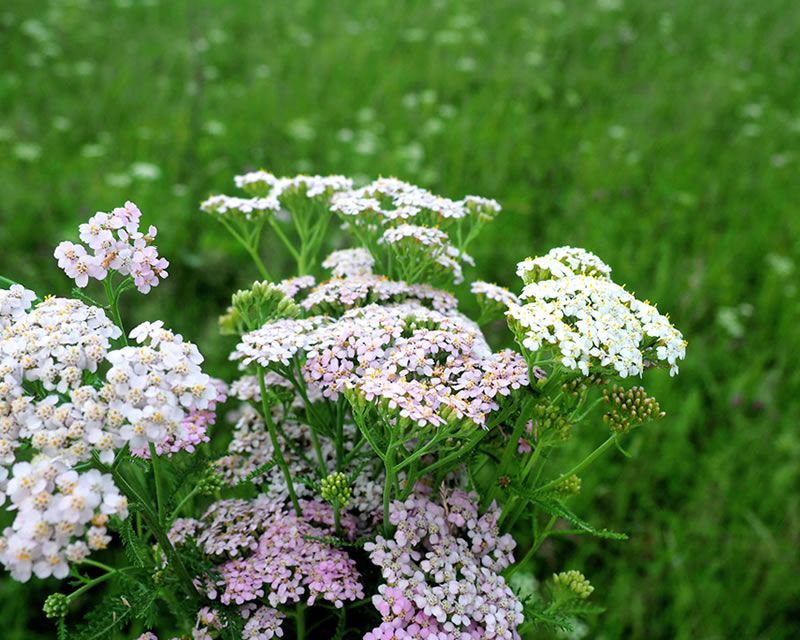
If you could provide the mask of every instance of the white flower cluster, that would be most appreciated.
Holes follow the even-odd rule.
[[[565,246],[554,248],[544,255],[534,258],[527,258],[517,265],[517,274],[525,284],[530,284],[541,280],[562,278],[577,275],[585,275],[610,280],[611,268],[596,255],[581,248]]]
[[[0,290],[0,331],[21,317],[31,306],[33,302],[37,297],[35,293],[26,289],[18,284],[14,284],[8,289],[4,289]]]
[[[63,580],[69,573],[68,563],[80,563],[92,551],[106,548],[110,540],[106,527],[109,515],[127,518],[127,499],[120,494],[110,475],[94,470],[79,473],[60,460],[43,454],[34,457],[31,462],[20,462],[14,465],[5,490],[16,513],[13,524],[5,529],[0,537],[0,561],[15,580],[26,582],[34,574],[40,578],[55,577]]]
[[[160,443],[183,428],[182,422],[194,411],[205,409],[217,396],[216,389],[199,367],[202,358],[195,346],[163,328],[161,323],[146,323],[133,330],[131,337],[144,345],[111,350],[111,342],[122,335],[101,309],[74,300],[50,297],[27,312],[17,313],[3,329],[0,344],[0,505],[8,494],[17,516],[0,539],[0,560],[16,579],[27,580],[31,575],[65,577],[67,562],[80,562],[91,550],[103,548],[109,541],[105,527],[108,515],[127,516],[126,503],[109,476],[94,470],[79,473],[74,467],[97,451],[101,462],[112,463],[116,450],[128,441],[134,447]],[[32,452],[32,460],[17,456],[24,443]],[[16,293],[23,299],[30,299],[30,293]],[[110,365],[104,376],[100,364]]]
[[[372,274],[375,261],[371,254],[366,249],[360,248],[352,248],[332,252],[322,263],[322,267],[331,271],[334,277],[341,278],[370,275]]]
[[[313,317],[306,319],[286,319],[266,324],[261,328],[244,335],[234,351],[230,356],[230,360],[240,360],[242,369],[256,362],[263,367],[279,364],[288,366],[297,352],[307,347],[309,339],[309,333],[323,322],[323,317]]]
[[[397,244],[407,239],[411,239],[425,246],[441,248],[449,244],[449,236],[444,232],[436,228],[406,224],[403,224],[396,227],[388,228],[382,235],[380,242],[388,244]]]
[[[353,185],[352,179],[339,175],[324,176],[316,175],[298,175],[291,177],[278,177],[264,170],[259,170],[234,177],[236,186],[250,193],[261,194],[268,192],[270,196],[279,200],[282,195],[290,193],[302,193],[309,198],[313,198],[351,189]]]
[[[394,221],[416,219],[422,224],[431,226],[465,218],[472,215],[494,217],[500,210],[500,206],[496,201],[475,196],[469,196],[459,201],[435,195],[430,192],[415,185],[393,178],[380,178],[360,189],[348,191],[335,195],[332,200],[332,209],[347,218],[360,219],[367,223],[389,224]]]
[[[217,397],[217,391],[209,376],[201,371],[199,365],[204,359],[195,345],[184,341],[181,336],[163,328],[163,322],[139,324],[129,335],[142,346],[128,346],[109,353],[106,359],[111,365],[100,393],[114,413],[114,423],[119,423],[119,437],[134,449],[160,444],[169,436],[179,436],[182,423],[192,411],[205,410]]]
[[[200,207],[203,211],[220,216],[233,215],[238,215],[247,220],[251,220],[280,211],[280,203],[275,197],[260,197],[244,198],[219,194],[211,196],[201,203]]]
[[[553,345],[560,353],[560,361],[566,367],[579,370],[586,376],[592,367],[611,367],[622,377],[641,375],[648,361],[662,361],[668,364],[672,375],[678,372],[677,361],[684,358],[686,344],[680,332],[650,304],[638,300],[620,286],[607,279],[580,275],[573,275],[527,284],[521,296],[526,304],[511,304],[507,313],[511,325],[527,350],[536,351],[547,345]]]
[[[402,224],[396,227],[387,228],[377,242],[381,245],[385,245],[398,263],[406,262],[418,269],[420,265],[428,261],[444,268],[446,272],[452,273],[453,280],[457,285],[464,281],[461,262],[474,266],[474,261],[470,255],[461,251],[451,244],[448,234],[438,228],[406,224]]]
[[[253,197],[245,198],[223,195],[212,195],[201,204],[201,209],[206,212],[223,217],[231,217],[254,220],[273,214],[285,208],[285,197],[299,195],[311,199],[328,198],[334,193],[350,189],[353,181],[343,176],[298,175],[293,177],[278,177],[266,171],[260,170],[235,177],[236,186],[248,192]]]
[[[104,359],[110,347],[110,342],[121,335],[120,329],[107,317],[102,309],[89,306],[78,300],[59,298],[48,298],[29,312],[19,316],[4,330],[0,344],[0,365],[3,375],[0,390],[0,399],[25,397],[23,382],[38,382],[45,391],[64,393],[83,384],[84,372],[95,373],[99,362]],[[29,417],[20,415],[20,424],[24,425]]]

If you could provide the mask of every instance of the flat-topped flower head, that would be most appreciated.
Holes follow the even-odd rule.
[[[611,268],[596,255],[581,248],[575,248],[568,246],[553,248],[546,255],[533,258],[527,258],[517,264],[517,275],[528,285],[542,280],[555,279],[576,275],[583,275],[610,280]]]
[[[302,308],[311,313],[338,316],[350,309],[375,303],[383,304],[403,302],[410,299],[415,300],[435,310],[445,313],[456,309],[457,301],[453,295],[446,291],[423,284],[410,285],[401,281],[393,281],[383,276],[370,275],[335,278],[321,283],[313,289],[308,294],[299,304]]]
[[[350,189],[353,181],[343,176],[298,175],[291,177],[279,177],[263,170],[259,170],[234,177],[236,186],[246,191],[251,197],[247,198],[223,195],[212,195],[201,204],[201,210],[225,218],[234,218],[246,221],[259,220],[270,216],[284,209],[291,208],[297,198],[319,201],[326,205],[334,193]]]
[[[322,267],[331,271],[332,275],[338,278],[342,278],[372,275],[375,261],[367,249],[360,248],[337,250],[325,258],[322,263]]]
[[[309,334],[325,321],[320,317],[314,317],[305,319],[283,319],[268,323],[258,329],[244,335],[229,359],[240,361],[240,368],[245,368],[255,363],[265,368],[279,364],[288,366],[295,355],[309,344],[310,339]]]
[[[476,495],[455,491],[444,497],[446,503],[438,504],[421,495],[413,495],[404,502],[394,501],[390,507],[390,521],[397,528],[391,540],[378,535],[375,542],[364,545],[373,563],[379,567],[385,582],[373,598],[373,604],[382,616],[383,623],[365,636],[366,640],[381,640],[387,638],[518,638],[517,629],[524,621],[522,604],[499,573],[513,562],[514,541],[509,534],[500,535],[498,528],[499,511],[493,504],[484,515],[479,515]],[[396,634],[399,629],[412,631],[412,635]]]
[[[254,197],[246,198],[223,195],[212,195],[201,203],[200,208],[204,212],[224,218],[237,218],[248,221],[255,220],[274,214],[280,210],[280,203],[276,197]]]
[[[362,188],[337,194],[332,200],[332,208],[346,220],[359,225],[376,224],[386,226],[412,221],[414,225],[435,226],[447,226],[471,217],[484,221],[494,218],[501,209],[496,201],[476,196],[467,196],[462,200],[454,200],[436,195],[425,189],[395,178],[379,178]]]
[[[60,268],[82,288],[87,286],[89,279],[103,280],[111,270],[123,276],[129,276],[138,290],[145,294],[167,276],[168,261],[159,255],[153,242],[157,234],[156,228],[152,225],[145,231],[140,230],[141,212],[135,204],[129,201],[122,207],[115,208],[111,213],[98,212],[85,223],[80,225],[80,238],[85,245],[64,241],[56,247],[54,254]]]
[[[355,563],[346,552],[322,541],[335,533],[328,504],[302,500],[303,516],[285,511],[282,501],[260,496],[254,500],[226,500],[213,504],[200,521],[178,521],[169,536],[178,545],[190,534],[211,562],[216,563],[215,574],[220,577],[211,587],[212,599],[218,597],[223,605],[238,605],[265,600],[273,607],[301,602],[312,605],[319,600],[340,608],[347,602],[364,598],[364,592]]]
[[[662,362],[668,366],[672,375],[678,372],[677,362],[685,357],[686,344],[680,332],[653,306],[636,298],[620,286],[608,280],[582,275],[574,275],[530,283],[522,292],[522,304],[511,304],[507,313],[510,325],[525,349],[533,353],[544,347],[555,349],[563,365],[587,375],[593,370],[614,370],[621,377],[641,375],[647,362]]]

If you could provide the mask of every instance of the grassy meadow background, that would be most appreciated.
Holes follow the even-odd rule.
[[[57,241],[75,238],[78,222],[132,199],[159,229],[158,248],[172,263],[169,279],[146,298],[128,294],[126,311],[131,319],[160,318],[199,344],[217,374],[229,374],[228,341],[216,337],[216,321],[231,291],[256,277],[245,256],[197,206],[210,192],[233,192],[232,175],[261,166],[281,175],[300,172],[398,176],[454,198],[473,193],[497,198],[505,209],[474,253],[479,267],[467,275],[516,287],[515,263],[557,245],[578,245],[596,252],[614,268],[614,278],[667,311],[689,340],[688,358],[677,379],[655,378],[650,387],[669,416],[628,439],[631,460],[616,452],[583,477],[585,493],[574,505],[589,521],[631,534],[629,543],[560,540],[543,548],[534,567],[539,578],[562,568],[582,568],[597,588],[592,599],[608,608],[587,629],[586,638],[781,639],[800,635],[800,291],[800,5],[794,0],[529,0],[277,1],[243,0],[4,0],[0,5],[0,272],[43,293],[69,294],[70,285],[50,256]],[[0,638],[11,640],[52,637],[40,614],[41,603],[57,582],[18,586],[0,578]],[[268,237],[263,250],[269,268],[289,265]],[[586,447],[604,437],[602,425],[582,435]]]

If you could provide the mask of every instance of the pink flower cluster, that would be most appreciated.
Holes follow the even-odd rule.
[[[219,599],[220,603],[242,605],[265,597],[272,607],[304,600],[311,606],[320,598],[341,608],[346,601],[354,601],[365,597],[355,563],[345,552],[322,541],[324,537],[334,535],[333,515],[329,505],[312,501],[300,501],[305,515],[301,518],[285,510],[283,500],[272,500],[262,496],[252,501],[228,500],[213,504],[202,520],[178,520],[170,533],[171,540],[179,544],[191,535],[212,560],[227,558],[215,568],[220,579],[204,584],[209,599]]]
[[[379,535],[375,542],[365,545],[372,561],[380,567],[385,582],[372,602],[382,615],[383,623],[367,634],[363,640],[452,640],[501,638],[511,640],[519,638],[517,629],[523,622],[522,605],[499,572],[512,563],[515,544],[510,534],[500,536],[497,524],[499,512],[495,505],[479,517],[476,495],[457,490],[444,497],[442,505],[420,495],[412,496],[403,503],[395,501],[390,507],[390,522],[398,528],[390,541]]]
[[[167,277],[168,260],[158,255],[157,248],[152,244],[158,230],[151,225],[145,234],[139,230],[141,212],[135,204],[129,201],[124,206],[113,209],[111,213],[98,212],[85,223],[80,225],[80,238],[86,245],[63,241],[56,248],[54,254],[60,268],[82,288],[87,286],[89,278],[103,280],[111,270],[125,276],[130,276],[139,291],[146,294],[163,279]]]
[[[500,400],[528,383],[527,365],[520,355],[510,350],[492,353],[479,330],[471,321],[456,312],[445,314],[429,309],[414,301],[383,306],[375,304],[347,311],[334,323],[322,316],[298,320],[281,320],[268,324],[244,336],[230,358],[240,361],[243,368],[256,362],[264,367],[287,366],[293,358],[305,356],[303,375],[309,387],[320,390],[326,398],[335,399],[346,389],[354,389],[365,399],[403,419],[421,425],[438,425],[465,419],[484,426],[490,413],[500,408]]]

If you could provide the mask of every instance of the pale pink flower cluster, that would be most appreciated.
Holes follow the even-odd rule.
[[[373,603],[383,617],[383,623],[365,636],[365,640],[422,639],[452,640],[501,638],[511,640],[519,638],[517,628],[524,622],[522,605],[500,573],[513,562],[514,541],[510,534],[500,535],[498,527],[499,511],[494,504],[484,515],[479,515],[476,495],[456,490],[443,497],[444,504],[438,504],[423,495],[413,495],[404,502],[393,502],[390,509],[390,521],[396,528],[393,538],[388,540],[382,536],[364,546],[373,562],[380,567],[385,582],[373,598]]]
[[[404,422],[435,426],[466,420],[484,426],[490,413],[499,409],[501,399],[527,383],[527,366],[519,355],[511,351],[491,352],[479,330],[456,315],[446,316],[411,303],[381,307],[373,305],[345,313],[337,323],[322,328],[316,333],[314,350],[309,351],[303,372],[309,383],[321,386],[325,397],[335,398],[346,388],[355,389],[364,400],[374,403],[382,410]]]
[[[115,208],[111,213],[98,212],[85,223],[80,225],[80,238],[86,245],[64,241],[57,246],[54,253],[60,268],[82,288],[87,286],[89,278],[103,280],[111,270],[125,276],[130,276],[139,291],[146,294],[167,276],[168,261],[158,255],[157,248],[152,244],[158,231],[151,225],[145,234],[139,230],[141,212],[135,204],[129,201],[122,207]]]
[[[291,298],[295,298],[299,292],[309,289],[315,286],[316,282],[315,278],[309,275],[290,278],[276,283],[276,287],[288,297]]]
[[[319,284],[303,299],[299,301],[300,306],[311,313],[330,315],[339,315],[344,311],[354,307],[375,303],[384,303],[401,302],[410,299],[426,303],[435,310],[445,313],[454,310],[458,304],[456,298],[448,292],[425,284],[410,284],[400,281],[393,281],[379,275],[363,275],[343,278],[337,277]]]
[[[105,549],[111,538],[107,533],[106,524],[110,515],[127,518],[127,499],[120,494],[111,477],[94,469],[80,473],[58,458],[40,454],[30,462],[18,462],[12,467],[10,477],[0,482],[0,499],[5,493],[12,504],[7,508],[17,512],[12,525],[6,528],[0,536],[0,562],[16,581],[27,582],[33,574],[40,578],[55,577],[63,580],[69,573],[69,563],[80,563],[94,550]]]
[[[200,521],[178,521],[169,536],[177,545],[192,536],[212,561],[219,562],[215,569],[218,579],[204,578],[199,581],[209,598],[225,604],[240,605],[266,599],[272,607],[303,601],[312,606],[319,598],[341,608],[345,601],[353,601],[365,597],[355,563],[346,552],[323,542],[323,538],[334,534],[332,510],[329,505],[310,501],[300,501],[304,514],[302,518],[284,508],[284,500],[274,500],[261,496],[253,501],[229,500],[214,504]]]
[[[332,252],[322,263],[322,267],[331,271],[333,276],[337,278],[342,278],[371,275],[375,262],[369,251],[363,248],[353,248],[351,249],[345,249]]]
[[[413,302],[383,306],[374,304],[348,311],[334,322],[318,317],[302,320],[278,320],[244,336],[231,357],[240,360],[243,368],[255,363],[265,367],[288,364],[293,358],[305,359],[303,374],[309,387],[320,389],[325,397],[335,399],[346,388],[355,389],[362,397],[406,422],[436,426],[465,419],[480,425],[486,425],[487,415],[500,408],[500,400],[528,383],[526,362],[516,353],[509,350],[492,353],[479,330],[473,323],[455,312],[446,315]]]

